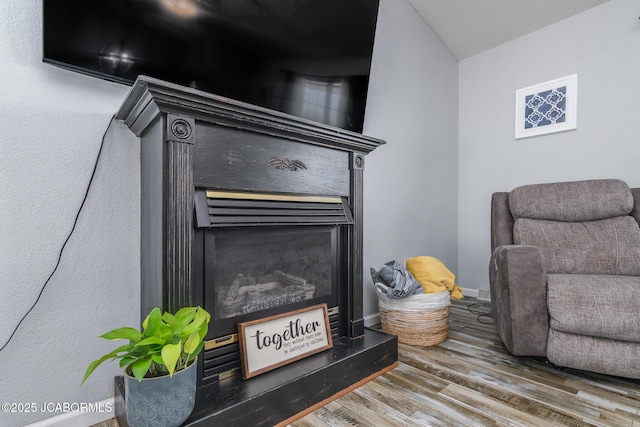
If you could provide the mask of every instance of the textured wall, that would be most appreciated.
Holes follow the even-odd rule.
[[[0,346],[4,345],[20,319],[34,302],[56,263],[60,249],[70,230],[83,197],[104,132],[127,91],[128,87],[73,73],[41,62],[41,1],[0,2],[0,135],[0,276]],[[96,337],[117,325],[137,325],[139,317],[139,151],[133,140],[108,140],[105,144],[93,185],[74,233],[67,245],[58,269],[48,284],[35,308],[18,329],[13,339],[0,354],[0,402],[52,402],[96,402],[112,396],[112,378],[118,371],[117,366],[102,368],[80,389],[80,381],[89,362],[111,349],[112,344]],[[11,414],[0,413],[0,426],[17,426],[60,414],[40,411],[36,413]]]
[[[638,167],[640,163],[640,148],[637,122],[640,115],[640,34],[638,0],[612,0],[585,12],[460,62],[459,193],[459,252],[460,280],[463,287],[488,289],[488,265],[490,253],[490,197],[494,191],[508,191],[518,185],[545,182],[601,178],[619,178],[634,186],[640,186]],[[516,90],[574,73],[578,74],[577,130],[514,140],[514,107]]]
[[[366,317],[378,312],[377,301],[368,267],[380,268],[385,262],[394,259],[401,263],[407,258],[422,255],[430,255],[441,259],[453,272],[457,274],[457,136],[458,62],[424,21],[406,1],[381,0],[365,121],[364,133],[383,139],[388,142],[367,156],[364,177],[364,261],[365,279],[364,312]]]

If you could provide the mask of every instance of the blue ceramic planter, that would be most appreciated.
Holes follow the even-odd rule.
[[[170,376],[144,379],[140,382],[134,377],[124,374],[125,390],[126,414],[127,421],[130,427],[178,427],[188,418],[193,409],[195,402],[197,363],[192,363],[189,367],[169,377]]]

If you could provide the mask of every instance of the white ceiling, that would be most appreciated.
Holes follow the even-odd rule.
[[[566,18],[603,3],[609,0],[407,0],[411,4],[459,60],[466,58]]]

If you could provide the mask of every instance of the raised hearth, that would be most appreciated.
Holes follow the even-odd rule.
[[[398,349],[397,337],[383,334],[366,328],[364,338],[353,341],[343,338],[334,343],[334,348],[299,361],[292,365],[286,366],[245,381],[238,375],[198,388],[196,395],[196,404],[193,412],[184,425],[190,427],[275,426],[304,414],[373,378],[397,366]],[[115,380],[115,413],[124,414],[124,380],[118,376]],[[118,416],[120,427],[128,427],[124,416]]]
[[[142,76],[135,83],[116,116],[140,139],[141,155],[141,314],[159,306],[171,312],[188,305],[201,305],[213,314],[205,349],[199,360],[198,403],[188,425],[210,425],[230,416],[223,425],[269,425],[285,420],[397,364],[396,338],[364,329],[362,304],[363,282],[362,238],[362,188],[365,155],[384,142],[377,139]],[[320,303],[327,303],[335,348],[244,381],[239,374],[240,359],[236,324]]]

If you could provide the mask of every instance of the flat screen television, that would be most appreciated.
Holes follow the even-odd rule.
[[[130,84],[140,75],[149,76],[357,132],[362,132],[379,0],[43,0],[43,58],[45,62],[109,80]]]

